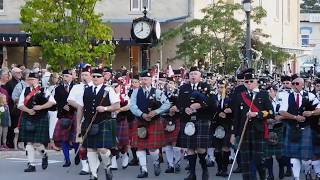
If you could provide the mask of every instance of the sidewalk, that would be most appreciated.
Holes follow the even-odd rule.
[[[15,151],[17,150],[7,150],[5,151],[0,151],[0,160],[3,159],[7,158],[16,157],[26,156],[26,152],[21,150]],[[49,150],[47,150],[48,155],[58,155],[62,153],[61,151]]]

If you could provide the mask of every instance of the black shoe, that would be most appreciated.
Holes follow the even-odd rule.
[[[196,175],[192,174],[188,174],[190,175],[183,180],[196,180]]]
[[[139,174],[138,174],[137,178],[147,178],[148,177],[148,173],[144,171],[143,171]]]
[[[222,171],[220,170],[218,170],[216,174],[216,176],[222,176]]]
[[[162,156],[159,156],[158,162],[161,163],[165,162],[164,161]]]
[[[165,173],[174,173],[175,171],[175,169],[174,168],[169,166],[165,171]]]
[[[64,162],[63,167],[70,167],[71,163],[70,161],[65,161],[65,164]]]
[[[23,170],[25,171],[23,172],[35,172],[36,170],[35,166],[33,166],[29,164],[27,168]]]
[[[80,158],[78,153],[75,157],[74,161],[75,165],[79,165],[80,161]]]
[[[224,177],[228,177],[230,175],[226,172],[228,171],[221,171],[221,176]]]
[[[285,174],[283,175],[286,177],[291,177],[292,176],[292,172],[291,168],[288,168],[287,166],[287,170]]]
[[[212,160],[208,161],[207,166],[208,167],[214,167],[215,165],[214,161],[210,161]]]
[[[209,174],[207,169],[205,170],[203,170],[202,175],[202,180],[208,180],[209,178]]]
[[[98,178],[93,176],[94,177],[92,177],[88,180],[98,180]]]
[[[232,172],[234,173],[242,173],[242,171],[240,167],[239,167]]]
[[[161,164],[154,164],[154,172],[155,176],[159,176],[161,172],[160,165]]]
[[[309,180],[313,180],[311,173],[309,173],[305,175],[307,177],[304,179]]]
[[[284,168],[279,168],[279,179],[283,179],[285,176],[284,172]]]
[[[273,175],[269,175],[267,178],[267,180],[274,180],[274,176]]]
[[[109,168],[113,171],[117,171],[119,169],[117,168]]]
[[[139,165],[139,161],[136,159],[132,159],[129,163],[128,165],[131,166],[138,166]]]
[[[179,173],[181,171],[180,166],[179,164],[176,164],[174,168],[175,173]]]
[[[105,172],[106,176],[106,180],[112,180],[113,176],[112,171],[111,169],[106,169]]]
[[[190,165],[188,164],[186,168],[185,166],[185,170],[189,171],[190,169]]]
[[[43,170],[47,169],[48,165],[48,158],[47,154],[44,154],[44,157],[42,159],[42,168]]]
[[[89,175],[91,173],[81,170],[79,174],[80,175]]]

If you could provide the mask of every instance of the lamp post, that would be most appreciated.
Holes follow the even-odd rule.
[[[252,63],[251,46],[251,33],[250,16],[252,8],[251,4],[251,0],[243,0],[243,8],[246,14],[246,19],[247,23],[246,30],[246,59],[248,63],[248,68],[250,68],[252,67]]]

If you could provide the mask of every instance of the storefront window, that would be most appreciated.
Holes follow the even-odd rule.
[[[0,12],[3,11],[4,11],[4,7],[3,0],[0,0]]]

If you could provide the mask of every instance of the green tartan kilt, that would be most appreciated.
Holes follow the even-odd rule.
[[[278,143],[276,144],[272,144],[272,143],[267,141],[265,147],[265,151],[264,153],[266,157],[275,156],[282,156],[283,154],[283,144],[284,130],[283,126],[275,128],[273,130],[269,130],[269,132],[273,132],[277,134],[278,138]]]
[[[19,137],[19,141],[21,142],[30,143],[40,143],[45,144],[49,142],[50,141],[49,136],[49,117],[47,113],[46,115],[34,117],[32,118],[23,116],[21,122]],[[29,120],[33,122],[35,126],[35,131],[33,132],[28,132],[26,129],[26,120]]]
[[[90,135],[88,134],[86,138],[83,141],[83,146],[86,148],[90,148],[94,149],[99,148],[112,148],[116,147],[116,132],[117,124],[116,119],[109,119],[111,120],[106,120],[97,124],[99,124],[99,133],[96,135]],[[82,127],[82,135],[84,135],[84,133],[86,130],[89,124],[88,122],[84,122],[83,126]]]

